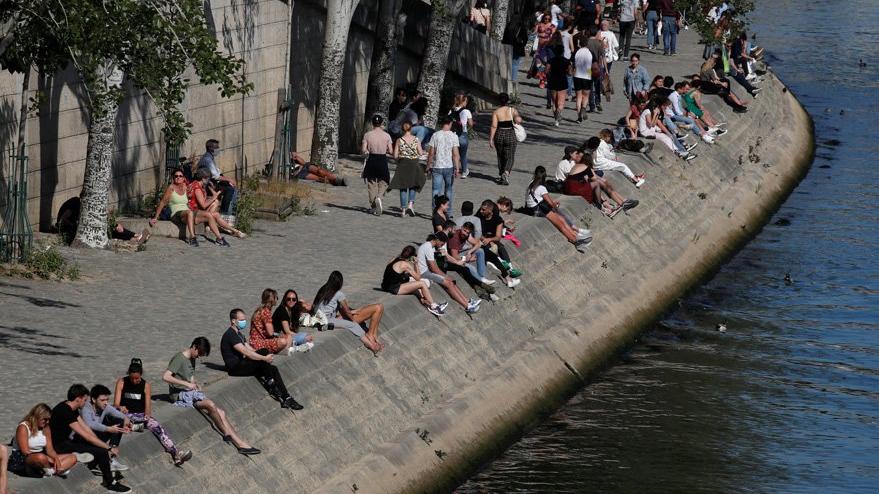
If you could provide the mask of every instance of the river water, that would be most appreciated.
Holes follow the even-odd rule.
[[[876,0],[806,1],[759,0],[752,27],[774,70],[790,85],[814,119],[818,146],[812,170],[761,233],[703,286],[695,290],[593,382],[457,491],[461,493],[493,492],[856,493],[879,493],[879,232],[879,162],[879,134],[875,120],[879,110],[879,59],[871,56],[879,44],[879,4]],[[715,329],[720,322],[728,328],[724,334]]]

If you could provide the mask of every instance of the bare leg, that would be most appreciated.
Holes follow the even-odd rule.
[[[462,292],[450,277],[446,276],[441,286],[445,289],[452,299],[463,307],[467,309],[469,302]]]
[[[565,237],[570,243],[576,241],[576,234],[564,219],[559,214],[554,211],[550,211],[546,216],[546,217]]]
[[[611,199],[619,205],[621,205],[625,200],[613,187],[608,181],[602,178],[597,178],[598,182],[605,192],[609,195]]]
[[[183,218],[185,219],[187,227],[188,239],[195,238],[194,227],[195,224],[194,219],[195,216],[192,211],[187,210],[182,212]]]
[[[369,304],[352,311],[353,321],[358,324],[367,320],[369,320],[369,327],[367,334],[374,342],[378,343],[378,329],[383,313],[384,308],[382,304]],[[379,347],[383,346],[380,343]]]
[[[239,437],[231,424],[228,420],[224,411],[218,407],[210,400],[202,400],[195,404],[196,408],[206,411],[216,426],[223,435],[228,435],[234,444],[239,448],[250,448],[249,444]]]
[[[435,303],[426,284],[422,279],[417,281],[412,281],[405,283],[400,286],[397,295],[406,295],[418,292],[421,302],[429,307]]]
[[[8,492],[7,488],[8,476],[8,463],[9,451],[6,445],[0,445],[0,494],[7,494]]]
[[[215,221],[219,227],[230,232],[236,236],[241,236],[241,232],[235,228],[229,223],[224,220],[219,212],[212,212],[211,214],[214,218]]]
[[[217,223],[213,215],[205,211],[197,211],[195,215],[195,223],[206,223],[208,227],[215,236],[218,241],[223,237],[219,230]]]

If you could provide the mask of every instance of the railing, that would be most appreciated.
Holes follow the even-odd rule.
[[[8,173],[3,169],[3,175],[7,177],[7,191],[6,208],[2,230],[0,230],[0,261],[5,262],[24,261],[29,254],[33,244],[33,232],[27,216],[27,168],[28,156],[20,149],[21,154],[17,153],[14,143],[10,148],[10,163]]]

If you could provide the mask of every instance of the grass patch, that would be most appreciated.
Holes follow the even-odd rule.
[[[73,281],[80,279],[81,273],[79,266],[66,260],[58,249],[54,245],[34,247],[22,263],[6,264],[0,265],[0,275],[32,279],[36,277],[48,280],[62,280],[67,279]]]

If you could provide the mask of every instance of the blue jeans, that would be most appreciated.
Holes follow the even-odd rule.
[[[567,75],[567,95],[569,98],[573,96],[574,93],[573,88],[573,75]]]
[[[694,120],[686,116],[680,115],[676,115],[671,117],[672,121],[687,124],[692,126],[691,130],[697,137],[701,136],[699,128],[696,124]]]
[[[466,131],[459,136],[459,151],[461,167],[461,173],[464,173],[468,171],[468,163],[467,156],[469,144],[469,138]]]
[[[467,264],[467,267],[474,276],[475,277],[480,279],[485,278],[486,266],[485,256],[485,252],[480,248],[476,248],[468,252],[468,254],[474,254],[476,258],[476,262]]]
[[[663,52],[666,54],[672,54],[676,53],[677,23],[676,18],[672,16],[662,16],[663,28]]]
[[[411,128],[411,133],[416,136],[421,144],[422,148],[426,149],[431,136],[434,132],[434,130],[429,128],[422,125],[416,125]]]
[[[432,208],[436,206],[433,200],[437,195],[446,195],[449,199],[449,203],[453,205],[454,193],[454,168],[432,168]]]
[[[400,199],[401,209],[405,210],[410,202],[414,204],[416,196],[416,188],[411,188],[409,189],[400,189]]]
[[[658,33],[658,26],[659,16],[657,11],[652,10],[647,12],[646,18],[647,30],[647,44],[651,46],[657,46],[659,42]]]
[[[520,65],[521,61],[521,57],[513,56],[511,66],[511,82],[517,82]]]
[[[601,105],[601,76],[598,77],[593,77],[591,83],[592,81],[592,90],[589,95],[589,110],[593,112],[596,108],[596,105]]]
[[[674,122],[672,118],[667,115],[663,115],[663,122],[666,127],[674,134],[677,134],[678,130],[677,126]]]

